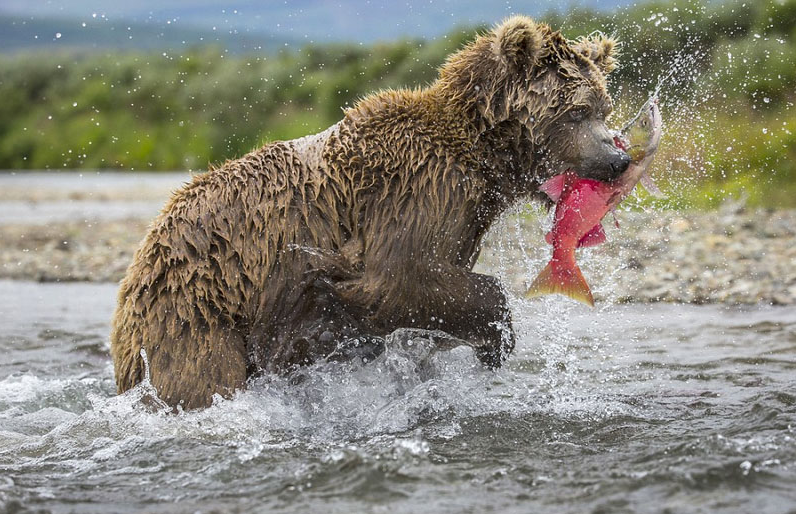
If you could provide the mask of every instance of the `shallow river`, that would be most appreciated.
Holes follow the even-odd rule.
[[[205,411],[171,415],[139,403],[146,387],[115,397],[107,340],[115,293],[115,285],[0,283],[0,512],[313,512],[786,512],[796,510],[796,309],[672,305],[604,306],[594,312],[560,299],[513,305],[521,343],[505,368],[495,373],[482,369],[467,348],[430,354],[422,342],[389,351],[373,363],[311,369],[299,377],[261,379],[231,401],[221,400]]]

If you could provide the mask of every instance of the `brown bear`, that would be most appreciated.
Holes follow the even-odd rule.
[[[342,120],[322,133],[291,141],[274,142],[197,177],[174,194],[152,226],[122,281],[112,325],[111,348],[119,392],[126,391],[144,379],[146,358],[151,382],[161,399],[173,407],[194,408],[211,405],[214,393],[228,397],[256,373],[282,371],[321,360],[378,351],[385,335],[402,326],[445,333],[472,346],[478,358],[490,367],[499,366],[515,345],[505,294],[496,278],[472,272],[483,237],[494,221],[511,205],[535,196],[542,181],[570,167],[587,177],[608,181],[625,171],[630,157],[615,147],[605,120],[613,108],[604,77],[614,67],[613,40],[600,36],[571,42],[546,25],[519,16],[510,18],[448,58],[435,82],[425,89],[383,91],[367,97],[345,112]]]

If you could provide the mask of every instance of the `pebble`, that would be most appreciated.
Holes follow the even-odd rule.
[[[598,302],[655,302],[796,305],[796,210],[749,209],[731,205],[722,210],[710,212],[619,212],[621,228],[615,229],[612,223],[604,223],[608,237],[608,243],[593,248],[578,250],[577,258]],[[498,274],[513,294],[520,296],[551,257],[551,247],[543,243],[543,237],[550,224],[549,219],[540,223],[538,213],[520,215],[521,222],[507,221],[487,239],[476,271]],[[521,239],[524,252],[519,249]]]
[[[617,229],[612,222],[605,225],[609,240],[606,244],[578,251],[578,260],[598,302],[659,302],[796,305],[796,210],[754,210],[733,206],[717,212],[619,212],[621,226]],[[0,278],[21,280],[117,282],[121,279],[147,229],[150,219],[132,219],[120,221],[65,222],[46,225],[0,224]],[[498,276],[514,296],[520,297],[550,257],[551,247],[542,239],[550,224],[550,219],[538,211],[507,216],[486,238],[476,271]]]

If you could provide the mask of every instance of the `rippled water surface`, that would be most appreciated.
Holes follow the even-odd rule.
[[[481,369],[468,349],[433,353],[422,340],[396,347],[372,363],[313,368],[288,379],[272,377],[261,379],[233,400],[220,400],[206,411],[172,415],[142,406],[143,388],[116,397],[107,340],[115,293],[115,285],[0,283],[0,511],[107,512],[250,512],[254,511],[329,512],[789,512],[796,508],[796,315],[793,308],[733,308],[676,305],[608,306],[592,311],[559,299],[514,305],[520,344],[506,367],[495,373]]]

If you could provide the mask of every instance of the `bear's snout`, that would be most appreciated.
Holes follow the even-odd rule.
[[[575,167],[578,174],[583,177],[607,182],[614,180],[623,174],[628,168],[631,162],[631,157],[627,153],[611,144],[600,143],[598,155],[591,157],[587,157],[580,161]]]
[[[630,155],[620,149],[618,152],[614,152],[609,159],[609,165],[611,169],[613,176],[612,178],[616,178],[624,173],[627,169],[631,163],[631,159]]]

